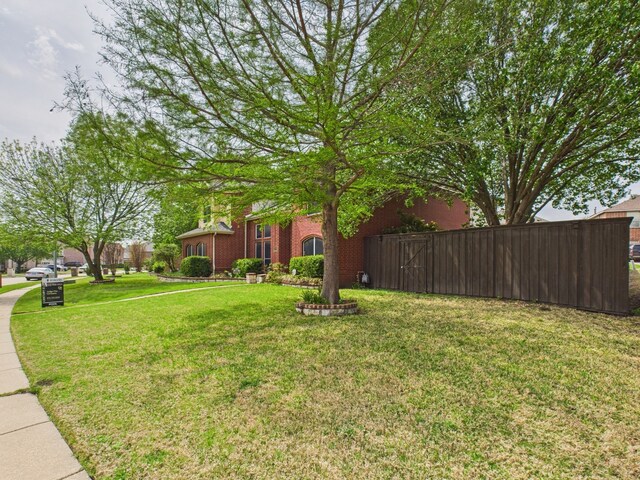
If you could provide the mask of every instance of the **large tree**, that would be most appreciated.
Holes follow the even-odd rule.
[[[449,60],[455,75],[435,88],[428,75],[417,60],[402,91],[415,99],[400,108],[404,115],[415,120],[415,129],[397,138],[418,148],[420,153],[412,155],[405,164],[407,176],[462,196],[479,209],[489,224],[530,222],[546,204],[585,213],[588,201],[596,199],[608,205],[619,198],[629,185],[640,178],[640,7],[635,0],[611,2],[566,0],[477,0],[473,13],[466,21],[467,49],[452,50]],[[427,125],[428,139],[421,138],[421,125]],[[438,143],[432,144],[434,125],[439,134]],[[429,52],[415,59],[429,58]]]
[[[0,148],[0,164],[4,177],[0,192],[0,212],[19,234],[40,242],[60,242],[81,252],[97,281],[102,279],[101,258],[106,244],[131,238],[143,229],[151,214],[152,201],[146,194],[146,187],[132,181],[127,161],[119,153],[103,144],[90,127],[90,122],[81,117],[74,122],[67,137],[62,145],[46,145],[37,143],[3,142]]]
[[[387,91],[417,51],[437,29],[440,17],[450,0],[365,0],[354,2],[335,0],[295,2],[269,1],[164,0],[152,3],[145,0],[106,0],[115,14],[112,22],[98,27],[107,45],[104,58],[120,75],[125,87],[110,98],[115,106],[139,122],[141,141],[153,142],[155,154],[146,156],[158,181],[164,175],[179,181],[202,181],[213,186],[213,194],[223,196],[216,202],[238,213],[254,203],[261,202],[265,221],[286,221],[296,214],[321,210],[324,242],[325,269],[322,295],[332,303],[339,302],[339,277],[338,254],[339,221],[346,231],[369,213],[384,192],[394,186],[389,165],[394,151],[382,133],[390,124],[381,113]],[[79,96],[75,107],[87,108],[86,97]],[[371,41],[374,28],[377,41]]]

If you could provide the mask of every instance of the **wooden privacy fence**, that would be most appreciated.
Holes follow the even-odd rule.
[[[550,303],[615,314],[627,314],[629,310],[629,269],[628,264],[629,218],[554,222],[411,234],[383,235],[365,238],[365,271],[369,274],[371,287],[417,292],[503,298]]]

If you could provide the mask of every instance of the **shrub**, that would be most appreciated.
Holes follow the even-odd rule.
[[[128,263],[124,263],[123,266],[125,274],[129,274],[131,268],[129,263],[127,262]]]
[[[399,210],[397,211],[400,221],[400,226],[396,227],[390,227],[383,230],[382,234],[416,233],[434,231],[440,230],[437,224],[435,221],[427,222],[412,213]]]
[[[152,258],[147,258],[149,259],[144,260],[143,264],[145,269],[149,272],[152,272],[153,270],[153,266],[154,262]],[[137,270],[140,271],[142,270]]]
[[[293,285],[318,286],[322,285],[322,278],[307,277],[290,275],[283,275],[281,278],[281,283]]]
[[[288,266],[282,263],[276,262],[269,265],[268,270],[269,272],[273,272],[283,274],[287,273]]]
[[[180,266],[180,270],[183,275],[189,277],[209,277],[212,273],[212,268],[211,259],[206,256],[190,256],[183,259]]]
[[[282,284],[283,279],[285,276],[285,274],[277,271],[269,271],[266,276],[265,281],[266,283],[281,284]]]
[[[238,259],[233,262],[232,267],[235,275],[242,277],[246,276],[247,273],[261,273],[263,265],[262,263],[262,259],[258,258],[244,258],[242,259]]]
[[[323,255],[315,255],[311,256],[292,257],[289,266],[289,271],[292,272],[295,268],[296,272],[296,275],[300,275],[306,277],[322,277],[324,268],[324,259]]]
[[[167,266],[166,262],[162,261],[157,261],[153,263],[152,267],[152,271],[155,273],[163,273],[167,267]]]
[[[156,246],[153,253],[153,257],[155,261],[161,261],[166,262],[168,267],[171,272],[175,272],[177,270],[176,263],[181,253],[181,250],[179,246],[175,244],[164,243]]]
[[[326,298],[321,295],[319,291],[309,290],[304,290],[302,293],[302,301],[307,304],[327,304],[328,302]]]

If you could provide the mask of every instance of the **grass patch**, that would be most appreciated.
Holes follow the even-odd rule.
[[[122,276],[114,280],[116,282],[92,285],[87,284],[94,278],[90,277],[81,278],[74,284],[65,285],[65,307],[54,307],[58,309],[64,309],[71,306],[88,305],[159,293],[212,286],[233,284],[229,283],[220,284],[203,282],[199,283],[159,282],[156,277],[143,273]],[[42,311],[40,289],[36,289],[22,297],[14,309],[14,313],[21,313]]]
[[[15,290],[28,287],[33,285],[34,284],[30,282],[28,283],[20,283],[9,285],[5,285],[2,287],[0,287],[0,294],[6,293]]]
[[[267,285],[249,285],[191,292],[124,303],[13,316],[12,327],[17,348],[32,384],[39,383],[39,398],[90,473],[101,479],[142,478],[184,479],[238,478],[504,478],[636,478],[640,477],[640,324],[637,320],[505,301],[366,291],[349,291],[364,312],[358,316],[321,318],[300,316],[292,310],[301,293],[296,289]]]

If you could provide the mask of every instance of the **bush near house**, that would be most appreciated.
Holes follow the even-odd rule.
[[[293,272],[294,268],[296,271],[296,275],[300,275],[306,277],[314,277],[319,278],[323,276],[324,268],[324,259],[323,255],[311,255],[313,256],[291,257],[289,265],[289,271]]]
[[[277,262],[270,264],[267,270],[267,275],[265,281],[268,283],[281,284],[288,268],[285,264]]]
[[[212,273],[211,259],[206,256],[190,256],[183,259],[180,266],[180,270],[183,275],[190,277],[209,277]]]
[[[153,263],[152,267],[152,271],[155,273],[164,273],[164,270],[165,272],[167,266],[166,262],[162,261],[157,261]]]
[[[232,269],[235,275],[243,277],[248,273],[261,273],[263,266],[262,259],[258,258],[244,258],[235,260],[232,265]]]
[[[180,256],[181,250],[179,246],[175,244],[164,243],[156,246],[153,253],[153,257],[154,261],[165,262],[167,266],[171,272],[177,271],[176,264]]]

